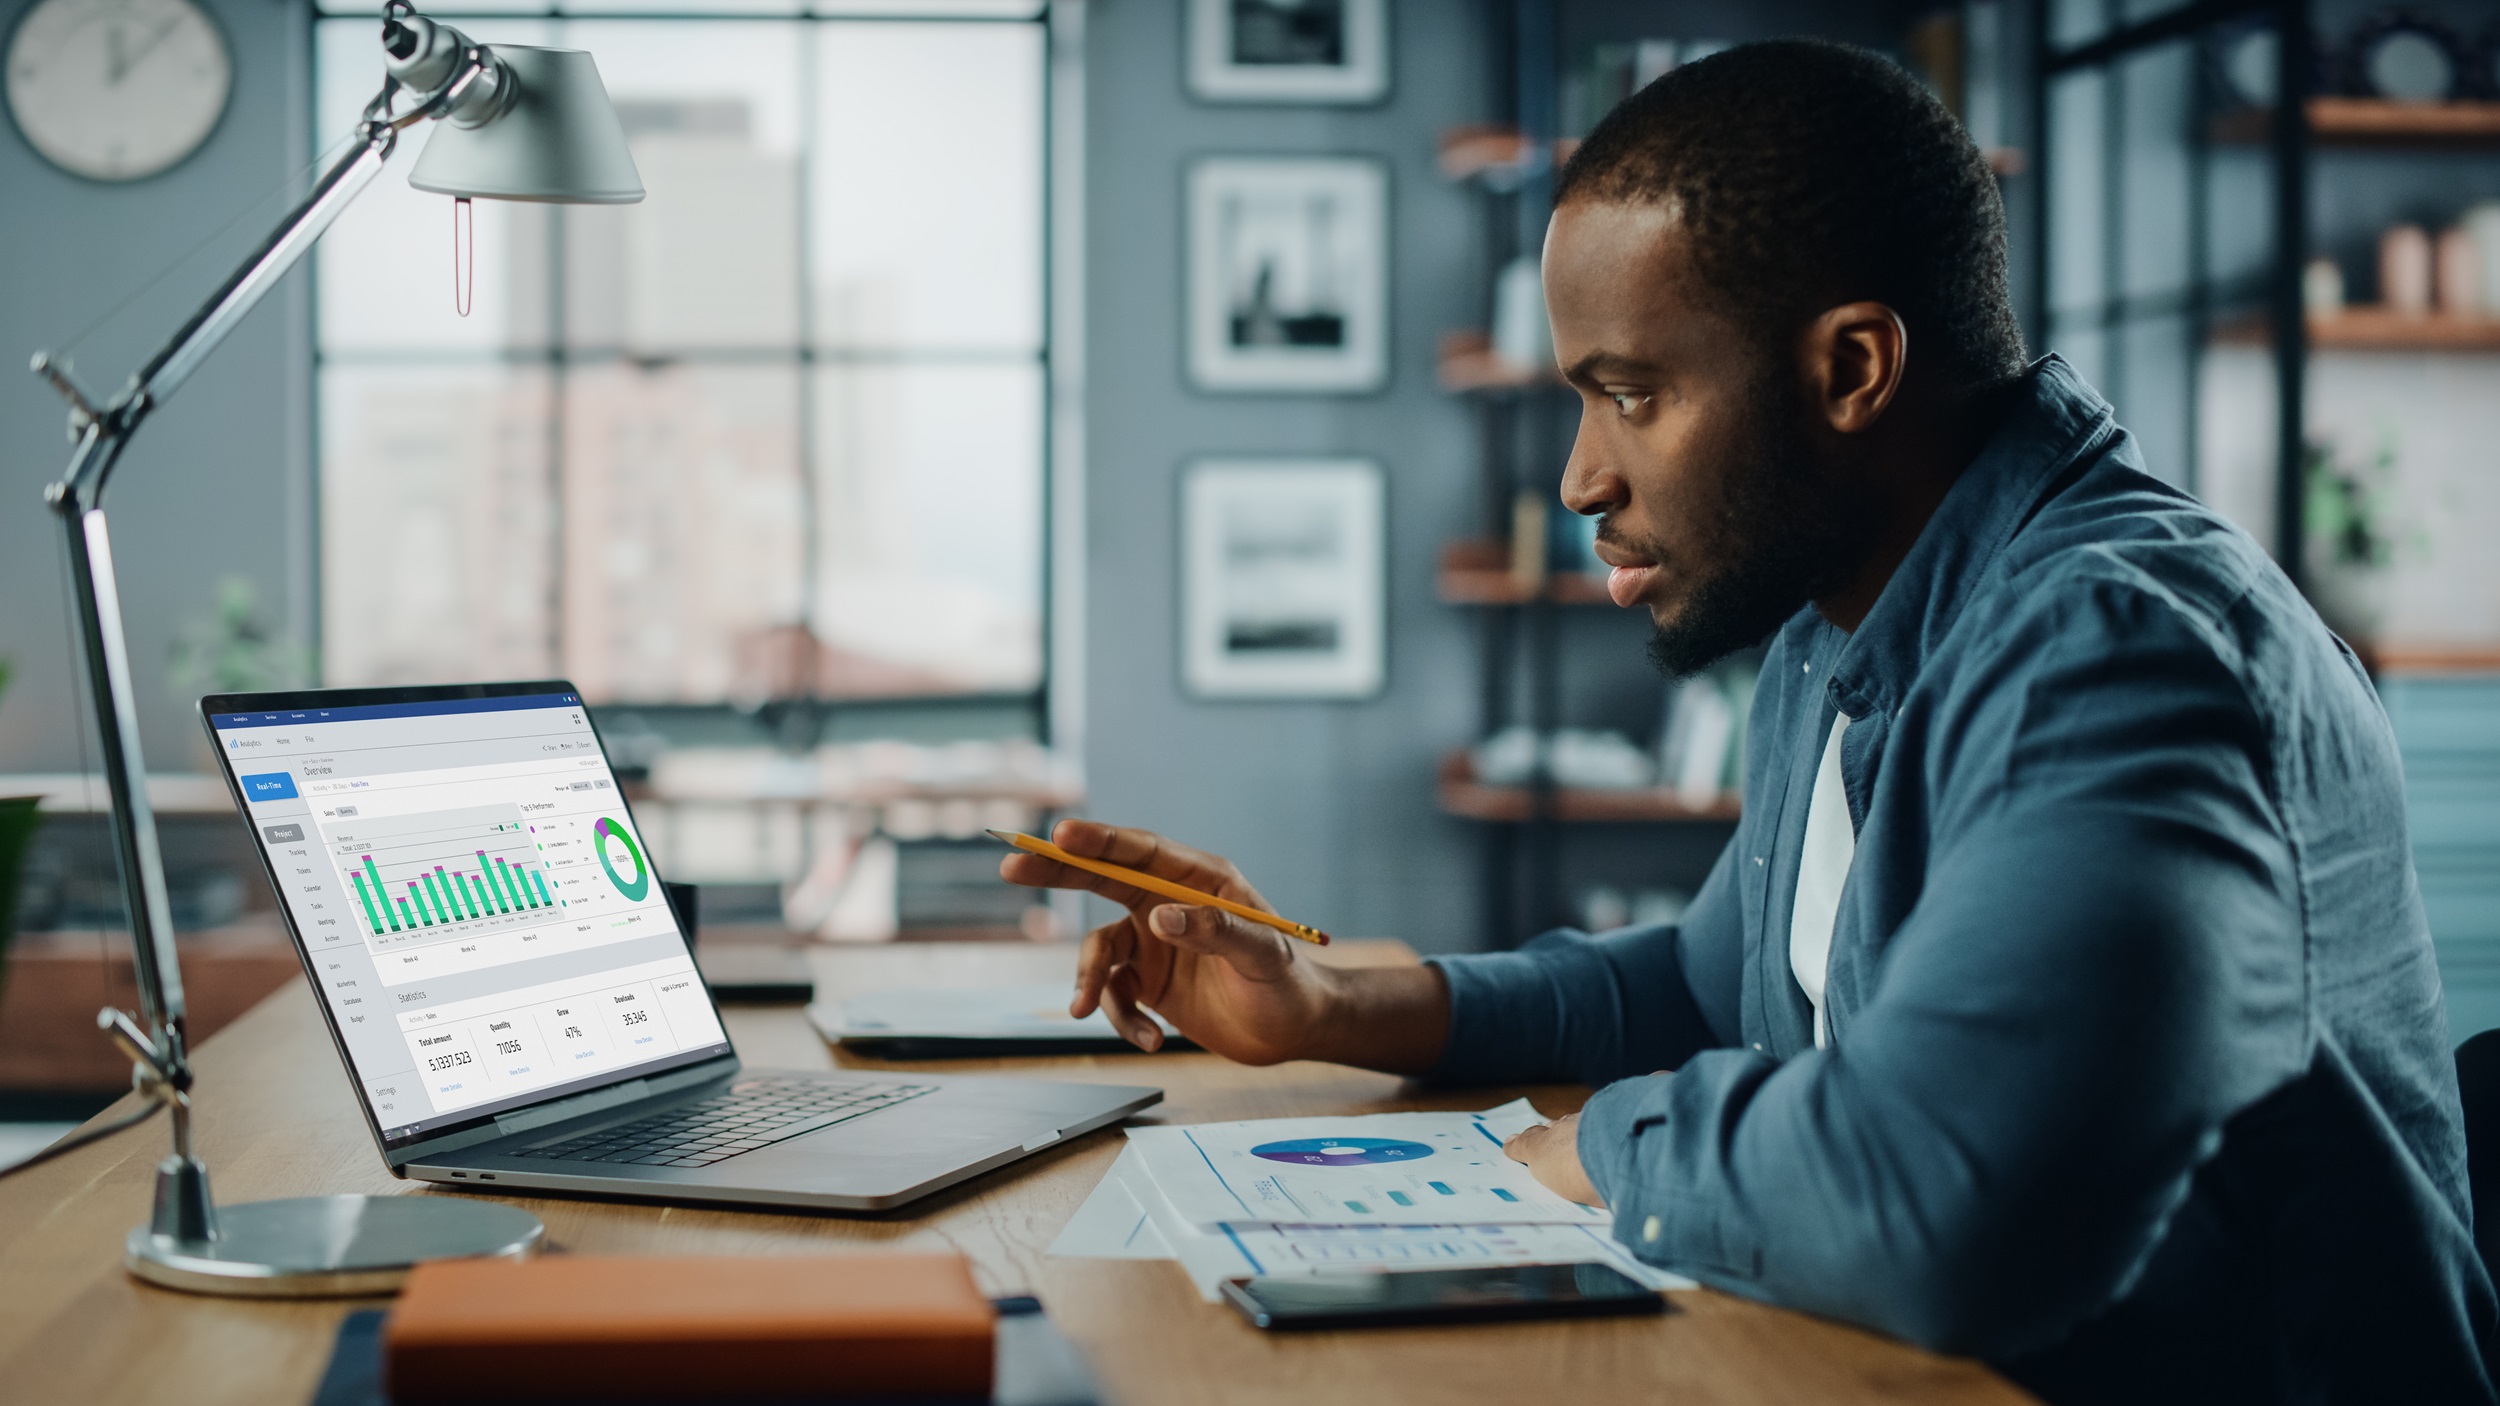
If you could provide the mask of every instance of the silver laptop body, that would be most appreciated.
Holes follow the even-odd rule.
[[[571,683],[553,682],[211,695],[200,710],[380,1150],[393,1174],[441,1184],[854,1212],[889,1210],[1155,1104],[1160,1089],[993,1077],[744,1068],[655,875],[597,734]]]

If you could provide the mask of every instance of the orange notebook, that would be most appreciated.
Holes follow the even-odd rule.
[[[838,1256],[658,1258],[557,1255],[520,1262],[470,1259],[424,1263],[412,1273],[384,1331],[384,1374],[395,1403],[826,1396],[944,1396],[985,1399],[992,1393],[994,1312],[960,1255],[863,1254]]]

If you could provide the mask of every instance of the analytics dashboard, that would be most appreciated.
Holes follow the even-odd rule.
[[[728,1053],[726,1035],[577,695],[557,693],[209,715],[215,737],[386,1146],[477,1117]]]

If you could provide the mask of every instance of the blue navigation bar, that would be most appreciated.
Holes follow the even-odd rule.
[[[458,699],[314,709],[211,715],[212,726],[219,730],[281,726],[314,722],[332,722],[499,711],[534,710],[582,706],[577,694],[548,694],[474,699]]]

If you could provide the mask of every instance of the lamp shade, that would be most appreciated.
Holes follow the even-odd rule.
[[[491,49],[515,90],[509,106],[496,117],[472,129],[449,121],[436,122],[408,183],[419,190],[453,196],[556,203],[621,204],[641,202],[645,193],[620,122],[588,52],[496,44]]]

